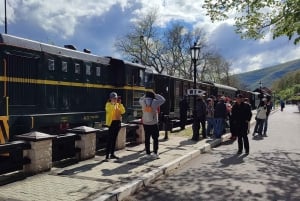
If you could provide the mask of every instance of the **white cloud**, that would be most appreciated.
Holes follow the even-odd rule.
[[[149,0],[113,0],[109,1],[89,0],[74,0],[70,1],[54,0],[49,1],[31,0],[9,0],[7,8],[8,12],[9,30],[12,25],[16,35],[20,34],[20,30],[22,27],[22,35],[29,36],[33,39],[36,38],[48,38],[48,36],[57,43],[73,42],[80,46],[94,48],[94,52],[104,55],[120,56],[114,51],[113,44],[117,36],[126,34],[130,23],[142,17],[151,10],[155,9],[160,17],[158,25],[164,28],[171,20],[179,20],[188,23],[194,28],[198,27],[202,28],[206,31],[209,42],[222,56],[230,62],[234,68],[232,72],[242,72],[261,68],[299,58],[300,47],[293,44],[285,38],[280,38],[272,41],[272,35],[267,35],[264,39],[255,41],[253,40],[241,40],[239,36],[234,31],[232,18],[226,21],[211,23],[210,19],[206,16],[206,12],[202,7],[204,0],[197,1],[193,0],[152,0],[149,4]],[[0,3],[0,18],[4,19],[4,6]],[[30,30],[25,26],[33,27],[35,30]],[[0,20],[0,26],[3,26],[3,20]]]

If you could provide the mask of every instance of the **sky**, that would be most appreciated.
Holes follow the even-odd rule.
[[[7,33],[13,35],[45,43],[49,43],[61,46],[68,44],[72,44],[76,46],[78,50],[89,49],[94,54],[102,56],[110,56],[122,59],[122,55],[115,50],[114,45],[116,39],[123,36],[130,31],[130,28],[136,20],[143,18],[150,11],[154,9],[157,11],[159,18],[157,26],[163,29],[171,22],[176,21],[181,21],[193,28],[202,28],[206,33],[208,44],[231,64],[231,70],[232,74],[241,73],[264,68],[294,60],[300,58],[300,45],[294,45],[293,40],[289,41],[287,37],[278,38],[274,40],[268,34],[263,40],[253,40],[251,39],[243,40],[234,31],[233,20],[231,19],[225,21],[212,23],[206,15],[206,11],[202,7],[204,0],[136,0],[53,0],[49,1],[33,0],[6,0],[7,18]],[[5,32],[4,20],[5,13],[4,4],[5,0],[0,0],[0,34]]]

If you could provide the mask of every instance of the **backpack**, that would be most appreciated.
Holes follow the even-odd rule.
[[[152,100],[150,104],[150,105],[145,104],[147,105],[144,107],[143,114],[143,122],[151,122],[155,120],[156,116],[156,112],[152,107]]]

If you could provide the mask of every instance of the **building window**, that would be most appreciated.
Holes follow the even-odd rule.
[[[62,72],[68,72],[68,67],[67,62],[63,61],[62,62]]]
[[[76,63],[75,64],[75,74],[80,74],[80,64]]]
[[[48,59],[48,70],[50,71],[54,71],[55,69],[55,64],[53,59]]]

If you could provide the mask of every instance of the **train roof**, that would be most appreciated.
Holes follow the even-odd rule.
[[[213,85],[219,88],[228,89],[229,90],[238,91],[238,89],[230,86],[220,84],[214,83],[213,84]]]
[[[124,64],[126,65],[130,65],[138,68],[146,69],[146,66],[143,65],[138,63],[131,62],[124,60]]]
[[[102,57],[92,54],[66,48],[56,46],[31,40],[18,37],[6,34],[0,34],[0,44],[2,44],[19,47],[23,48],[37,51],[41,52],[45,52],[51,54],[68,57],[85,61],[87,61],[104,64],[104,65],[108,65],[110,60],[110,59],[106,57]]]

